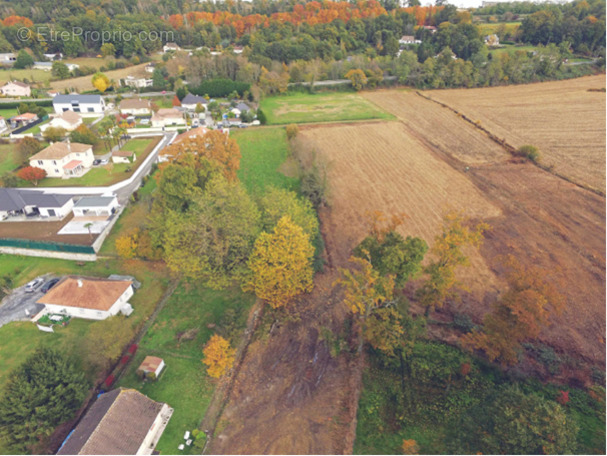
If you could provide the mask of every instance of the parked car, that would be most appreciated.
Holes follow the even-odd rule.
[[[43,279],[39,278],[37,278],[28,283],[25,287],[25,292],[27,293],[31,293],[35,291],[43,282]]]
[[[109,163],[109,159],[104,159],[100,160],[100,165],[105,165]]]
[[[101,164],[101,160],[99,159],[95,159],[93,162],[93,166],[97,166]]]
[[[144,118],[140,120],[140,125],[149,125],[150,123],[150,119],[148,118]]]
[[[250,125],[242,123],[238,125],[238,128],[246,128]]]
[[[40,290],[41,292],[46,293],[55,285],[59,282],[60,279],[58,278],[54,278],[56,279],[52,279],[45,283]]]

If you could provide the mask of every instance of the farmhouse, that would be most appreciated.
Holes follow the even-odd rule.
[[[422,41],[420,40],[415,39],[415,37],[410,35],[404,35],[400,38],[399,43],[404,45],[407,44],[421,44]]]
[[[54,143],[47,147],[30,158],[30,166],[41,168],[46,171],[48,177],[54,177],[69,178],[83,175],[92,166],[94,159],[93,151],[91,145],[78,143],[72,143],[68,140],[67,142],[60,142]]]
[[[40,126],[40,129],[43,133],[48,127],[58,128],[62,128],[69,132],[74,130],[83,123],[82,117],[80,114],[73,111],[67,111],[55,116],[49,123]]]
[[[97,454],[146,455],[153,453],[155,447],[174,411],[167,404],[154,401],[134,389],[120,388],[100,395],[63,444],[57,455]]]
[[[149,100],[127,98],[122,100],[119,105],[120,113],[128,115],[150,115],[152,112],[150,102]]]
[[[172,108],[166,108],[160,109],[152,116],[151,122],[153,127],[163,127],[173,125],[185,124],[185,121],[181,112],[176,109]]]
[[[116,196],[86,196],[79,199],[75,204],[73,208],[73,212],[76,217],[93,216],[109,216],[115,213],[119,206]]]
[[[18,81],[12,81],[5,84],[4,86],[0,87],[0,94],[7,96],[18,97],[31,96],[31,89],[29,85]]]
[[[163,52],[165,53],[173,51],[178,51],[182,49],[174,42],[168,42],[170,43],[166,43],[163,47]]]
[[[157,379],[165,366],[163,359],[153,356],[146,356],[142,363],[139,367],[137,371],[144,377],[151,376],[152,373],[155,379]]]
[[[207,102],[206,98],[188,93],[181,101],[181,106],[188,110],[194,111],[199,103],[204,106]]]
[[[0,188],[0,220],[19,215],[32,216],[37,215],[44,218],[51,217],[62,219],[69,214],[73,206],[73,200],[71,195],[50,194],[46,194],[36,191],[32,191],[10,188]]]
[[[69,276],[63,279],[41,298],[36,303],[45,305],[47,313],[63,314],[75,317],[96,320],[104,320],[121,312],[128,315],[132,312],[132,308],[128,301],[133,294],[132,281],[118,281],[105,279],[73,277]]]
[[[58,95],[53,98],[53,107],[56,113],[61,113],[70,110],[70,111],[86,113],[103,113],[106,106],[104,100],[100,95],[87,95],[72,94],[68,95]]]
[[[113,163],[124,163],[128,164],[132,163],[136,161],[136,155],[133,151],[123,150],[119,150],[112,153],[112,159]]]

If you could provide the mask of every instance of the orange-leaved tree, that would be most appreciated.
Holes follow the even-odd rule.
[[[210,339],[205,346],[203,350],[204,357],[202,361],[207,367],[207,371],[208,375],[214,378],[218,378],[224,375],[232,366],[235,360],[235,349],[231,347],[229,341],[215,333]]]
[[[255,242],[254,248],[248,263],[251,273],[250,278],[244,286],[245,290],[253,290],[258,297],[266,301],[274,308],[282,307],[287,304],[292,298],[301,293],[311,291],[313,286],[313,272],[312,261],[314,250],[309,238],[302,228],[292,222],[290,216],[283,216],[276,225],[272,233],[262,232]]]
[[[17,172],[17,176],[27,181],[32,182],[36,187],[39,181],[45,178],[47,174],[45,170],[37,167],[28,166],[21,169]]]
[[[558,315],[562,312],[564,305],[564,300],[561,294],[557,291],[558,283],[555,277],[548,281],[546,271],[534,266],[524,266],[512,256],[508,256],[504,262],[506,269],[506,278],[510,288],[494,305],[492,312],[485,316],[482,329],[477,329],[463,337],[461,345],[470,350],[477,349],[483,351],[491,361],[497,360],[503,365],[511,365],[517,362],[517,352],[524,341],[537,338],[542,328],[548,325],[551,313]]]
[[[164,149],[163,154],[168,156],[169,160],[179,163],[193,165],[195,169],[206,165],[207,160],[216,163],[220,166],[225,177],[230,181],[236,180],[236,173],[240,166],[240,160],[241,156],[240,149],[236,141],[224,133],[218,130],[212,130],[201,136],[193,136],[185,139]]]
[[[402,443],[402,454],[407,455],[415,455],[419,454],[419,447],[416,441],[412,439],[406,440],[408,439],[404,439]]]
[[[358,91],[362,90],[368,83],[368,79],[366,75],[363,70],[359,69],[350,69],[345,75],[346,78],[351,80],[352,85],[355,90]]]
[[[479,246],[483,239],[483,232],[489,228],[487,224],[481,222],[472,228],[468,228],[466,218],[459,212],[451,212],[445,215],[441,234],[435,237],[434,245],[430,248],[430,254],[435,258],[422,271],[429,277],[416,292],[418,301],[426,308],[426,316],[433,309],[442,306],[446,298],[454,296],[453,289],[458,283],[455,276],[455,271],[458,266],[465,266],[469,265],[469,260],[462,250],[465,246]]]

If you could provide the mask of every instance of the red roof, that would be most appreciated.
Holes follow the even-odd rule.
[[[12,120],[16,122],[19,121],[29,120],[33,119],[37,119],[39,117],[35,114],[31,113],[26,113],[19,115],[12,118]]]
[[[65,169],[70,170],[68,169],[73,169],[77,167],[82,164],[82,161],[78,160],[72,160],[62,167]]]

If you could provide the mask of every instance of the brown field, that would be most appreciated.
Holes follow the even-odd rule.
[[[299,138],[328,161],[332,209],[322,222],[328,232],[327,247],[335,264],[343,264],[352,248],[363,238],[368,211],[379,210],[387,214],[404,212],[409,216],[400,228],[402,234],[422,237],[430,244],[438,232],[442,214],[448,209],[461,210],[471,218],[485,220],[492,228],[481,251],[471,254],[471,268],[461,268],[460,278],[470,290],[461,303],[451,305],[450,311],[468,313],[479,322],[495,295],[504,285],[500,277],[498,256],[513,253],[525,264],[538,264],[564,280],[561,291],[568,301],[568,310],[554,321],[554,325],[543,333],[541,339],[559,349],[603,366],[605,355],[605,199],[527,163],[501,162],[493,164],[470,165],[468,173],[441,151],[414,138],[404,125],[396,122],[303,128]]]
[[[395,115],[405,126],[409,134],[413,135],[429,147],[450,155],[467,165],[504,161],[511,158],[510,154],[484,134],[479,134],[479,130],[470,124],[461,120],[455,113],[435,103],[430,103],[412,91],[380,90],[382,91],[364,92],[364,97]]]
[[[50,86],[55,90],[62,91],[67,88],[76,91],[85,91],[94,90],[92,83],[93,74],[81,77],[50,82]],[[129,75],[138,76],[143,76],[147,74],[144,69],[146,63],[122,69],[105,72],[106,75],[112,80],[118,82],[119,79],[123,79]]]
[[[71,212],[66,218],[60,221],[37,221],[9,222],[5,221],[0,223],[0,238],[19,239],[47,242],[56,242],[69,244],[86,245],[92,245],[93,241],[97,238],[98,234],[69,234],[60,235],[56,233],[74,218]]]
[[[447,105],[475,121],[479,120],[484,128],[516,147],[528,144],[534,145],[540,149],[543,164],[554,167],[555,172],[591,188],[605,192],[605,160],[606,138],[605,133],[606,111],[606,97],[604,92],[587,90],[606,88],[605,74],[570,80],[492,88],[427,91],[424,94]]]

